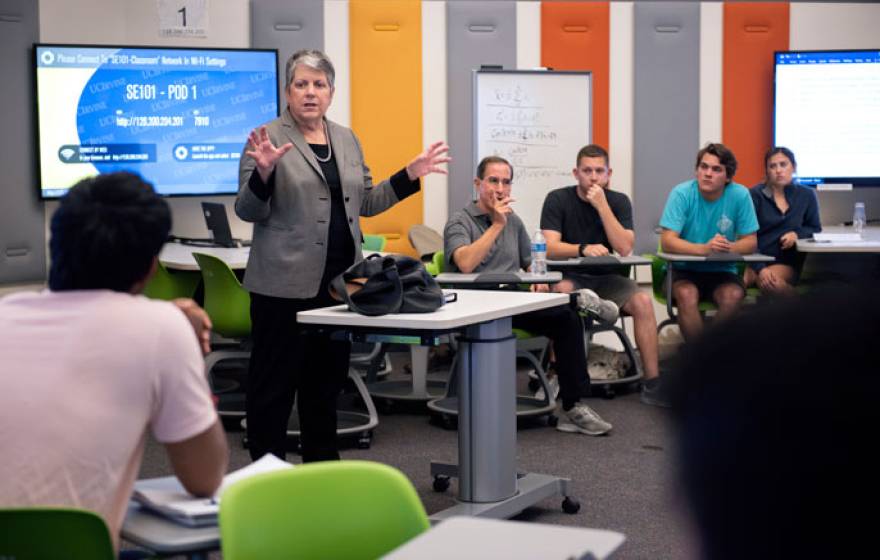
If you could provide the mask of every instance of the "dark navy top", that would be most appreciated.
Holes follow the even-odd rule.
[[[779,242],[782,235],[793,230],[799,239],[809,238],[814,233],[821,231],[817,198],[815,192],[810,188],[794,184],[790,184],[784,187],[784,195],[789,207],[785,214],[780,210],[773,197],[772,188],[762,183],[752,188],[750,192],[759,224],[758,237],[758,253],[776,257],[777,261],[786,264],[796,262],[797,252],[795,248],[783,251]],[[756,271],[765,267],[767,263],[750,263],[751,267]]]

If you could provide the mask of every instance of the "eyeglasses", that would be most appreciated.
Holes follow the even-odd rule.
[[[494,176],[490,176],[482,179],[492,185],[496,186],[500,184],[504,186],[508,187],[512,185],[512,180],[507,178],[499,178]]]

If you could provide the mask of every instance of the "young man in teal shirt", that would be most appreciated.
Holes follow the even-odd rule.
[[[730,149],[719,143],[710,143],[698,152],[694,179],[677,185],[670,193],[661,220],[661,247],[664,252],[690,255],[707,256],[713,253],[731,253],[748,254],[756,251],[758,222],[748,189],[732,180],[737,168],[736,158]],[[670,265],[674,268],[672,294],[679,311],[678,323],[686,340],[691,340],[703,330],[703,323],[698,306],[701,299],[713,301],[718,307],[717,320],[733,314],[745,295],[744,285],[734,262],[708,262],[688,263],[680,262]]]

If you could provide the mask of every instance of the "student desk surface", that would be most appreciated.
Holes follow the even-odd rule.
[[[624,535],[613,531],[525,522],[487,519],[468,517],[454,517],[441,522],[383,557],[384,560],[418,559],[423,560],[444,560],[452,558],[460,560],[479,560],[501,558],[508,560],[529,560],[537,558],[562,560],[577,559],[606,559],[625,541]]]

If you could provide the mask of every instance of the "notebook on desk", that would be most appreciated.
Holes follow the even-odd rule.
[[[832,243],[830,242],[846,243],[859,242],[863,240],[860,234],[856,233],[813,233],[813,241],[820,243]]]
[[[179,481],[174,476],[139,480],[134,485],[132,499],[143,507],[160,515],[181,524],[192,527],[199,527],[216,525],[219,511],[219,502],[225,489],[237,481],[259,474],[292,467],[295,466],[278,458],[271,454],[267,454],[260,459],[238,470],[226,475],[214,498],[194,497],[186,492]]]

